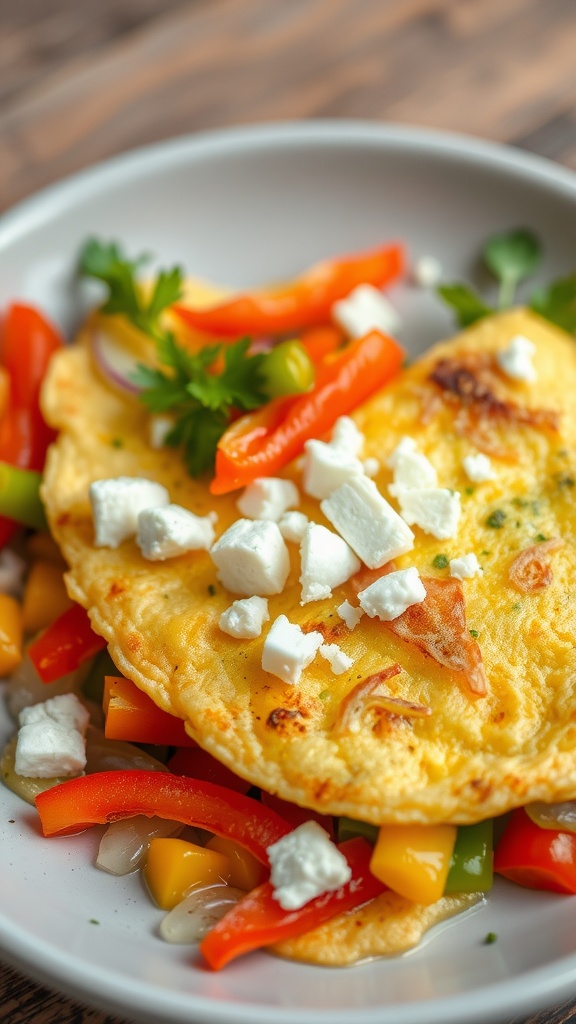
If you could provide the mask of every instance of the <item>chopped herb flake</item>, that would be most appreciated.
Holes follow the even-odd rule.
[[[216,594],[216,588],[213,584],[209,584],[208,587],[208,592],[210,596],[215,596]]]
[[[479,635],[479,633],[478,631],[474,629],[470,629],[469,632],[472,637],[476,639]]]
[[[448,555],[444,554],[437,554],[433,560],[432,564],[435,568],[439,569],[443,569],[447,567],[449,563]]]
[[[486,520],[486,525],[495,529],[500,529],[502,528],[507,517],[506,513],[501,509],[497,509],[488,516]]]
[[[498,935],[494,932],[488,932],[484,940],[484,944],[489,945],[493,944],[497,941]]]

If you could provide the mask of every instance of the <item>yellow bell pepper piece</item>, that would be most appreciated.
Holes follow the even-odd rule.
[[[457,833],[456,825],[385,825],[380,828],[370,865],[371,872],[392,890],[417,904],[430,905],[442,897],[444,890]]]
[[[152,897],[161,909],[170,910],[179,903],[192,888],[229,881],[231,868],[229,859],[220,852],[208,849],[178,838],[156,838],[151,841],[144,871],[144,875]]]
[[[27,633],[35,633],[49,625],[71,606],[72,602],[68,596],[64,582],[62,568],[53,562],[41,560],[32,563],[25,586],[23,601],[23,616],[24,628]]]
[[[0,677],[8,674],[14,670],[22,660],[23,652],[23,622],[21,605],[12,597],[2,593],[0,597]]]
[[[231,868],[229,884],[245,891],[250,891],[265,881],[269,873],[267,868],[251,853],[232,840],[219,836],[215,836],[206,843],[206,849],[217,851],[229,859]]]

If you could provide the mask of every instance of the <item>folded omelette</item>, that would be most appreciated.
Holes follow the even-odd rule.
[[[357,593],[379,574],[363,569],[325,598],[301,604],[299,545],[289,543],[291,570],[283,591],[269,598],[270,621],[256,640],[237,640],[220,630],[219,618],[237,596],[224,590],[209,551],[193,552],[161,562],[147,562],[132,538],[115,549],[96,547],[88,489],[93,480],[123,476],[150,477],[167,487],[172,501],[202,516],[214,512],[217,537],[239,518],[238,492],[214,498],[207,479],[190,479],[176,450],[150,447],[148,414],[138,399],[114,390],[97,372],[89,343],[88,332],[53,360],[43,391],[43,413],[60,434],[49,453],[42,492],[51,528],[68,564],[67,584],[71,597],[87,609],[95,631],[105,637],[115,664],[163,709],[183,719],[193,740],[250,782],[295,803],[323,812],[373,822],[472,823],[534,800],[557,801],[576,796],[576,567],[574,489],[576,485],[576,349],[571,338],[530,312],[517,310],[485,319],[452,340],[437,345],[352,414],[365,440],[362,458],[376,460],[375,484],[396,509],[389,457],[407,436],[435,467],[440,487],[460,494],[460,521],[455,535],[442,541],[414,524],[414,548],[378,572],[415,566],[426,588],[427,599],[390,623],[364,615],[352,630],[336,611],[345,600],[357,606]],[[351,668],[335,675],[326,659],[315,657],[295,686],[262,669],[262,646],[270,624],[282,614],[305,631],[319,631],[327,644],[337,643],[351,660]],[[534,343],[535,381],[517,381],[502,371],[497,356],[518,335]],[[300,509],[314,522],[329,526],[318,501],[304,494],[298,459],[283,473],[301,489]],[[492,476],[473,483],[463,467],[467,455],[488,454]],[[482,571],[461,580],[450,575],[449,560],[473,553]]]

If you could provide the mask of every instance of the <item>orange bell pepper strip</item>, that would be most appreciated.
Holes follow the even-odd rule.
[[[338,914],[350,911],[384,892],[387,887],[372,875],[369,868],[372,847],[364,838],[356,837],[341,843],[339,847],[353,872],[350,881],[336,890],[322,894],[296,910],[283,910],[273,895],[271,882],[265,882],[241,899],[216,925],[204,938],[200,944],[200,951],[211,968],[218,970],[237,957],[256,949],[288,938],[295,937],[319,926]]]
[[[529,888],[567,894],[576,894],[576,833],[542,828],[530,819],[524,809],[520,808],[512,812],[505,830],[497,846],[494,857],[494,871],[521,886]]]
[[[0,422],[0,459],[12,465],[27,469],[42,470],[48,445],[55,438],[55,432],[45,424],[39,405],[39,396],[41,384],[49,362],[53,355],[64,343],[54,327],[35,308],[22,304],[13,304],[7,312],[0,341],[0,360],[7,371],[10,379],[9,396],[5,413]],[[0,547],[5,545],[18,528],[18,524],[5,517],[0,517]]]
[[[171,308],[189,327],[220,337],[236,337],[244,335],[280,334],[323,323],[329,323],[332,304],[349,294],[357,286],[366,282],[379,288],[396,277],[403,271],[404,253],[401,244],[394,243],[356,254],[321,261],[311,267],[300,276],[283,286],[240,294],[208,308],[196,309],[177,304]]]
[[[253,798],[212,783],[156,771],[128,769],[115,771],[98,772],[64,782],[39,795],[36,804],[45,837],[75,834],[94,824],[103,824],[137,815],[156,816],[209,830],[217,835],[231,839],[248,850],[264,864],[268,864],[267,848],[292,830],[291,826],[278,815]]]
[[[395,340],[376,329],[353,341],[332,359],[320,364],[313,389],[302,396],[275,399],[256,411],[242,416],[232,423],[219,440],[216,454],[215,473],[210,489],[213,494],[223,494],[244,486],[261,476],[273,475],[302,451],[305,442],[314,437],[320,437],[328,431],[338,417],[353,410],[399,371],[404,357],[404,351]]]
[[[105,717],[105,736],[110,739],[116,739],[136,743],[175,746],[196,746],[195,742],[187,734],[182,719],[159,708],[147,694],[141,690],[132,682],[124,677],[106,675],[104,682],[103,706]]]
[[[93,631],[87,612],[79,604],[74,604],[66,611],[32,642],[28,649],[28,653],[41,680],[46,683],[51,683],[73,671],[81,664],[107,646],[107,641]]]

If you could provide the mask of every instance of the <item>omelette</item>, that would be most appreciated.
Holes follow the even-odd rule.
[[[166,486],[172,500],[201,516],[213,514],[218,537],[240,516],[237,493],[213,497],[206,481],[189,478],[177,450],[150,447],[147,413],[139,401],[112,388],[96,371],[87,334],[53,360],[43,393],[44,416],[60,432],[46,465],[43,494],[51,529],[70,567],[66,578],[70,596],[88,610],[94,629],[106,639],[115,664],[163,709],[183,719],[190,737],[248,781],[299,805],[368,822],[472,823],[534,800],[557,801],[576,795],[575,608],[572,594],[576,577],[573,490],[576,480],[576,424],[571,405],[576,387],[576,352],[570,337],[527,311],[515,310],[481,321],[453,340],[437,345],[352,414],[364,438],[363,458],[377,460],[376,487],[394,506],[391,454],[408,437],[435,468],[441,488],[460,495],[460,519],[454,536],[440,540],[414,525],[414,547],[394,560],[393,569],[415,567],[426,587],[427,599],[391,623],[366,615],[351,629],[336,610],[346,601],[356,607],[358,590],[376,575],[365,567],[326,597],[302,604],[298,545],[290,544],[290,571],[283,591],[268,598],[270,620],[260,638],[239,641],[220,630],[219,619],[237,596],[224,589],[209,551],[196,551],[160,562],[147,561],[131,538],[115,549],[96,546],[88,489],[95,479],[146,476]],[[280,615],[342,649],[352,667],[336,675],[325,659],[316,657],[292,686],[261,667],[265,633]],[[535,347],[536,380],[518,382],[501,372],[497,356],[516,335],[528,337]],[[301,466],[297,459],[283,474],[300,488],[300,509],[314,522],[330,527],[319,502],[301,491]],[[488,452],[494,472],[490,478],[472,484],[463,467],[467,456]],[[481,569],[472,578],[454,579],[447,570],[450,560],[473,552]]]

